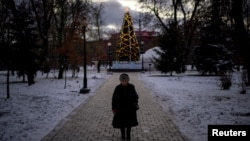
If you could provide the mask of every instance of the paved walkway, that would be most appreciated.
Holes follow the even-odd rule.
[[[111,124],[113,116],[111,109],[111,100],[113,92],[115,87],[119,82],[119,77],[120,73],[114,73],[100,89],[98,89],[96,94],[92,97],[85,103],[81,105],[76,109],[65,119],[51,132],[41,140],[44,141],[120,141],[120,129],[114,129]],[[138,116],[139,126],[132,128],[131,141],[184,141],[184,139],[171,120],[168,114],[164,112],[154,96],[151,94],[149,89],[141,82],[139,78],[140,74],[136,73],[129,73],[130,78],[130,82],[135,85],[136,90],[139,95],[139,102],[140,108],[138,111]]]

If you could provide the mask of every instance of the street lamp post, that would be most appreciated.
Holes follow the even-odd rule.
[[[151,75],[151,62],[149,65],[149,71]]]
[[[144,72],[144,63],[143,54],[145,53],[144,50],[144,46],[143,48],[144,43],[145,42],[141,41],[141,45],[140,52],[142,56],[142,66],[141,71]]]
[[[84,43],[84,65],[83,63],[84,67],[83,65],[84,71],[83,86],[83,87],[84,88],[80,89],[80,93],[85,94],[85,93],[89,93],[90,89],[87,88],[87,73],[86,64],[87,66],[86,61],[86,29],[88,24],[86,19],[85,17],[81,23],[83,35]]]
[[[177,60],[176,57],[173,57],[171,61],[171,75],[170,73],[171,77],[173,72],[175,69],[175,64]]]
[[[108,70],[110,74],[111,72],[111,64],[112,66],[111,61],[111,53],[112,55],[111,48],[111,44],[112,43],[108,42],[108,48],[109,62],[109,70]]]

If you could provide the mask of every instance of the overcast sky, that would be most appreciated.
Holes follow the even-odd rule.
[[[129,7],[130,11],[130,13],[133,19],[135,19],[138,17],[138,13],[139,9],[140,9],[138,5],[137,0],[92,0],[95,2],[104,2],[104,11],[103,18],[106,25],[109,25],[110,28],[116,28],[120,29],[123,21],[123,19],[125,12],[125,8],[128,7]],[[135,24],[134,26],[136,26]]]

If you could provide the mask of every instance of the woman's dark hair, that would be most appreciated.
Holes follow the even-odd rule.
[[[125,81],[125,80],[129,81],[130,79],[128,75],[129,74],[124,74],[126,73],[122,74],[121,74],[119,78],[120,81]]]

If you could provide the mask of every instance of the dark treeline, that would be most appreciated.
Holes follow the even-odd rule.
[[[250,80],[250,54],[249,36],[250,14],[250,2],[247,0],[174,0],[170,1],[160,0],[139,0],[148,15],[153,15],[150,22],[154,24],[152,28],[156,28],[160,29],[159,44],[161,48],[161,51],[155,51],[160,55],[159,59],[155,58],[157,69],[164,73],[170,72],[174,71],[178,73],[185,72],[185,64],[193,64],[203,75],[212,73],[219,75],[221,71],[230,70],[234,66],[244,66],[248,72],[248,80]]]
[[[66,63],[71,64],[72,67],[78,66],[82,57],[81,51],[82,41],[82,27],[81,23],[84,18],[89,19],[88,22],[98,28],[98,33],[96,38],[100,39],[101,30],[100,27],[99,22],[101,22],[101,17],[100,12],[96,14],[96,10],[102,11],[104,7],[102,3],[98,4],[94,4],[89,0],[41,0],[22,0],[18,1],[12,0],[0,0],[0,15],[1,20],[0,27],[0,48],[1,52],[0,65],[0,69],[8,69],[12,71],[16,71],[21,76],[27,75],[29,84],[33,84],[34,82],[32,77],[38,69],[47,72],[53,67],[60,69],[58,77],[59,79],[63,77],[63,72]],[[91,33],[94,34],[95,30]]]
[[[18,0],[20,1],[12,0],[0,0],[0,66],[0,70],[7,70],[7,93],[9,93],[9,75],[14,73],[23,78],[23,81],[26,82],[26,75],[28,84],[30,85],[34,84],[34,78],[37,71],[40,70],[47,73],[53,68],[58,69],[59,73],[57,78],[60,79],[63,77],[63,71],[69,66],[74,69],[78,69],[79,64],[82,64],[82,51],[81,51],[83,43],[82,36],[82,23],[83,19],[88,19],[89,24],[98,26],[98,35],[102,34],[98,23],[101,22],[101,12],[93,14],[96,10],[102,11],[104,7],[102,3],[95,4],[90,0]],[[95,31],[91,31],[93,35]]]

